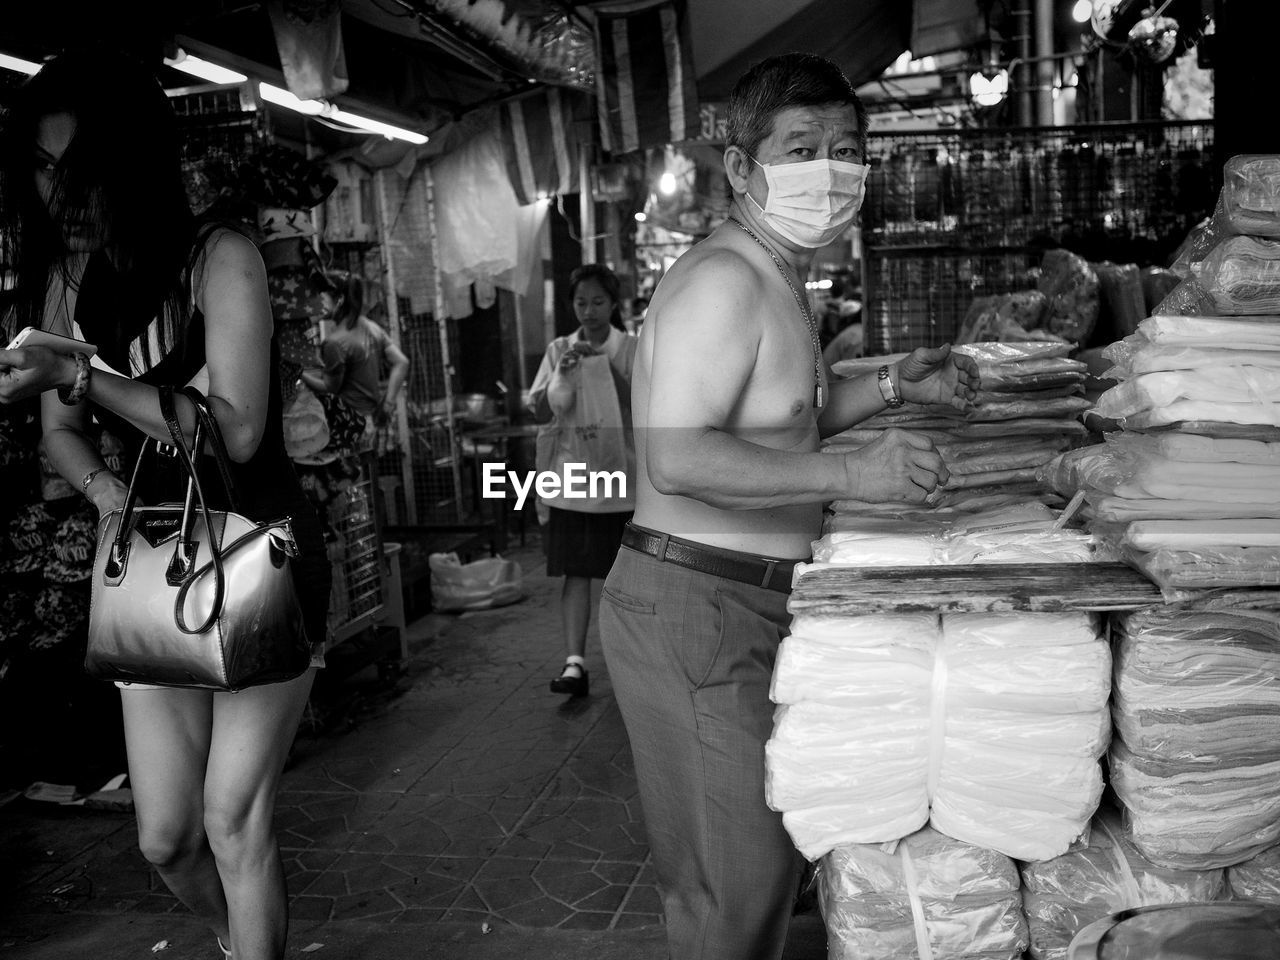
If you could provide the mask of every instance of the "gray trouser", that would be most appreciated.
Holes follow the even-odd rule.
[[[662,896],[672,960],[777,960],[782,953],[802,861],[782,825],[781,815],[767,809],[764,798],[764,745],[771,733],[773,708],[768,693],[777,648],[788,623],[785,594],[685,569],[623,547],[605,583],[600,610],[600,629],[607,665],[631,744],[650,847]]]

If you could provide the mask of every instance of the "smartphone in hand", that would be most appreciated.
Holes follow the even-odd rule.
[[[56,334],[28,325],[18,333],[5,349],[11,350],[26,346],[43,346],[66,355],[81,353],[91,356],[97,354],[97,347],[93,344]]]

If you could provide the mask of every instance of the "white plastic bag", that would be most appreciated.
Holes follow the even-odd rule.
[[[431,588],[434,610],[442,612],[485,609],[517,602],[523,597],[522,569],[518,563],[496,556],[462,564],[456,553],[431,553],[428,560],[431,577]]]

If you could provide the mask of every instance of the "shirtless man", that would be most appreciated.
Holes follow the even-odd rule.
[[[782,952],[801,863],[780,820],[764,803],[764,746],[773,726],[769,687],[776,649],[789,624],[786,603],[794,562],[808,558],[821,528],[822,502],[837,499],[920,502],[949,475],[928,441],[893,429],[856,453],[841,456],[819,453],[819,440],[904,400],[967,406],[979,383],[974,363],[943,348],[917,351],[879,376],[830,383],[818,349],[815,322],[802,304],[805,277],[815,249],[837,238],[852,221],[862,198],[866,116],[848,81],[832,62],[792,53],[763,61],[740,79],[730,100],[725,168],[733,193],[730,219],[670,268],[651,300],[634,368],[633,401],[638,468],[635,517],[604,588],[600,622],[606,659],[632,747],[650,845],[662,895],[672,960],[776,960]]]

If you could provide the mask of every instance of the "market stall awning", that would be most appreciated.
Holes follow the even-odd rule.
[[[604,6],[603,0],[341,0],[341,29],[348,86],[336,99],[339,104],[433,136],[423,155],[449,149],[469,136],[468,115],[543,84],[592,91],[596,67],[592,29],[595,8]],[[685,0],[698,97],[703,102],[724,102],[739,75],[760,58],[787,51],[813,52],[835,60],[857,85],[881,73],[911,42],[913,22],[940,8],[931,0]],[[36,60],[63,47],[113,37],[140,47],[175,39],[254,76],[284,79],[267,4],[204,0],[180,4],[142,2],[123,15],[112,6],[69,0],[69,6],[27,8],[5,25],[7,50]],[[318,147],[331,147],[332,134],[318,127],[311,132]]]
[[[689,0],[699,97],[704,100],[726,100],[735,80],[754,62],[774,54],[793,51],[815,53],[838,62],[855,86],[878,75],[909,46],[913,3],[900,0]]]

